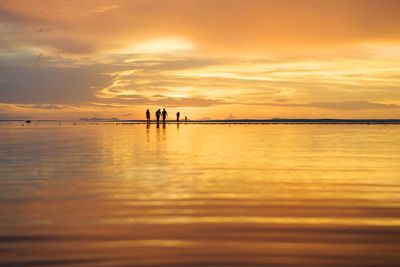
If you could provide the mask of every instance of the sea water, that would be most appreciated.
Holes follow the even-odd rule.
[[[225,124],[179,124],[156,125],[113,123],[37,122],[29,124],[17,122],[1,122],[0,127],[0,266],[252,266],[395,266],[400,264],[400,125],[287,124],[245,125]]]

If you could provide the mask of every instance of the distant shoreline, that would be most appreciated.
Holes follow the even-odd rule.
[[[400,119],[384,119],[380,120],[364,119],[270,119],[264,120],[248,119],[238,120],[200,120],[180,121],[180,123],[185,124],[185,123],[190,124],[400,124]],[[146,120],[121,120],[116,123],[146,123]],[[171,121],[167,121],[167,123],[178,123],[172,120]],[[156,123],[154,120],[152,123]]]
[[[181,124],[400,124],[400,119],[239,119],[235,120],[198,120],[180,121]],[[83,121],[75,120],[32,120],[32,122],[65,122],[88,123],[123,123],[142,124],[146,124],[146,120],[87,120]],[[0,122],[25,122],[25,120],[0,120]],[[176,120],[167,120],[166,123],[171,124],[177,123]],[[157,122],[152,120],[151,123],[154,124]]]

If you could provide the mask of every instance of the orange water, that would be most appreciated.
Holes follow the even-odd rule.
[[[112,124],[76,125],[64,122],[60,125],[56,123],[41,123],[22,126],[18,123],[0,123],[0,266],[350,266],[395,266],[400,264],[400,126],[389,125],[209,125],[169,124],[158,129],[153,125]]]

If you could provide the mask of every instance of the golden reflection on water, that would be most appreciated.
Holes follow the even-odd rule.
[[[392,237],[400,234],[400,127],[377,125],[216,125],[168,124],[158,128],[154,125],[110,124],[79,125],[42,123],[36,126],[0,125],[0,166],[2,171],[0,186],[0,265],[27,266],[55,265],[78,266],[233,266],[299,265],[304,266],[339,266],[394,265],[400,261],[397,251],[400,240]]]

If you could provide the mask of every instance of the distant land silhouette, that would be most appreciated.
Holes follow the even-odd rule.
[[[400,124],[400,119],[292,119],[275,118],[271,119],[234,119],[212,120],[189,120],[183,123],[194,124],[284,124],[289,123],[296,124]],[[119,122],[134,123],[145,123],[145,120],[119,120]],[[166,123],[176,123],[176,120],[167,120]]]
[[[121,121],[117,118],[102,118],[96,117],[93,117],[89,118],[80,118],[79,121],[83,121],[98,122],[116,122]]]

